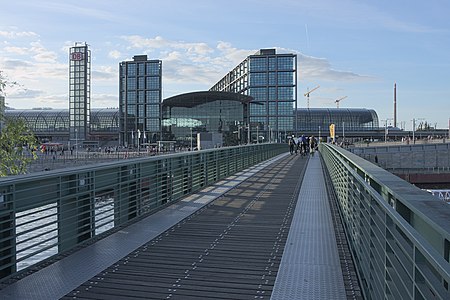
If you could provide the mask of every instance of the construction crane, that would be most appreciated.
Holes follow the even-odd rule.
[[[308,110],[310,106],[310,102],[309,98],[311,93],[316,90],[321,86],[319,84],[318,86],[314,88],[311,90],[309,90],[309,87],[307,93],[304,94],[305,97],[307,97],[307,106]]]
[[[335,102],[337,106],[338,109],[339,107],[339,102],[345,99],[346,98],[348,97],[346,96],[343,97],[336,100],[335,101]]]

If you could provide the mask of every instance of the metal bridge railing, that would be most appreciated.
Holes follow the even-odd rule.
[[[126,225],[180,199],[184,196],[224,178],[288,150],[285,144],[262,144],[223,148],[211,150],[177,153],[161,156],[132,159],[30,174],[26,175],[5,177],[0,179],[0,279],[6,279],[37,263],[91,241],[113,229]]]
[[[443,201],[450,202],[450,190],[446,189],[447,190],[439,189],[427,189],[424,191],[426,191],[436,197]]]
[[[450,299],[449,287],[450,275],[449,253],[450,249],[450,206],[404,181],[394,175],[343,149],[329,144],[320,144],[320,150],[338,198],[341,216],[345,224],[346,233],[357,268],[365,299]]]

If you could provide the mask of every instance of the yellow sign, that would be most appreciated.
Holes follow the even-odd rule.
[[[330,132],[330,136],[334,141],[335,137],[335,124],[331,124],[329,127]]]

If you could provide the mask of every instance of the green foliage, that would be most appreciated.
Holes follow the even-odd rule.
[[[6,87],[20,86],[17,82],[13,81],[10,81],[6,75],[0,69],[0,95],[4,95]]]
[[[34,135],[26,126],[25,122],[22,120],[5,120],[5,126],[0,134],[0,177],[11,175],[26,174],[28,164],[37,158],[36,152],[38,144]]]
[[[0,95],[2,95],[4,90],[6,87],[7,81],[3,74],[3,73],[0,69]]]
[[[416,130],[419,131],[427,131],[435,129],[429,124],[426,120],[425,122],[420,122]]]
[[[29,163],[37,158],[37,156],[34,150],[37,150],[37,141],[34,135],[27,127],[23,120],[1,120],[4,121],[4,126],[1,130],[0,135],[0,177],[11,175],[25,174]],[[6,87],[17,85],[17,83],[9,81],[2,71],[0,69],[0,95],[4,95]]]

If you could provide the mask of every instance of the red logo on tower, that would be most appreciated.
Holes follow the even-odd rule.
[[[78,52],[75,52],[71,53],[71,60],[76,61],[80,61],[84,59],[84,53]]]

